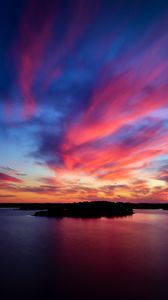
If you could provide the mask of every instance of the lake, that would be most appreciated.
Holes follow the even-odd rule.
[[[168,272],[167,258],[168,252],[168,212],[157,210],[137,210],[133,216],[109,219],[105,218],[95,219],[80,219],[66,218],[58,219],[32,216],[33,212],[2,208],[0,211],[0,266],[1,300],[10,299],[32,299],[43,298],[48,300],[61,299],[71,299],[75,300],[90,299],[166,299],[167,290]]]

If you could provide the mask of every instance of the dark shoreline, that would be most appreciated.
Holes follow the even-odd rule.
[[[115,217],[119,217],[132,215],[134,213],[133,209],[157,209],[168,210],[168,203],[132,203],[101,201],[91,201],[93,202],[88,202],[66,203],[0,203],[0,208],[10,208],[22,210],[30,210],[35,211],[34,216],[56,217],[59,218],[65,217],[84,218],[91,218],[110,217],[108,218]]]
[[[168,203],[138,203],[124,202],[120,202],[100,201],[94,201],[88,202],[90,201],[83,201],[85,202],[81,202],[61,203],[17,203],[0,203],[0,208],[15,208],[23,210],[42,210],[56,207],[61,206],[68,206],[76,204],[95,203],[108,204],[121,205],[125,206],[130,207],[133,209],[161,209],[168,210]]]
[[[49,203],[49,204],[36,203],[27,204],[29,203],[21,204],[10,204],[6,205],[4,204],[0,204],[0,207],[10,207],[15,209],[24,210],[35,210],[34,216],[56,217],[59,218],[65,217],[84,218],[95,218],[106,217],[110,218],[113,217],[117,217],[128,216],[133,214],[133,210],[129,204],[125,203],[117,203],[105,201],[94,201],[90,202],[67,203],[59,203],[53,204]]]

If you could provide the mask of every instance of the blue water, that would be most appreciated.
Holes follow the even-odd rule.
[[[61,299],[93,299],[167,299],[168,266],[167,262],[168,248],[168,211],[149,211],[137,210],[133,216],[111,219],[102,218],[100,219],[75,219],[71,218],[55,219],[50,219],[31,216],[33,212],[8,209],[0,209],[0,300],[11,299]]]

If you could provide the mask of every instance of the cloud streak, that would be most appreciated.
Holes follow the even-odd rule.
[[[12,176],[8,175],[4,173],[1,173],[0,171],[0,180],[3,184],[3,182],[8,182],[21,183],[22,181],[22,180]]]

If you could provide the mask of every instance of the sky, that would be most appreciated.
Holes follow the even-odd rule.
[[[0,3],[0,202],[65,202],[101,200],[132,202],[168,202],[168,5],[167,0],[140,1],[76,0],[44,1],[38,0],[7,0]]]

